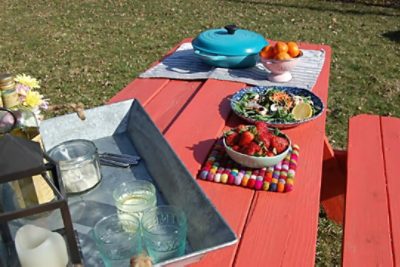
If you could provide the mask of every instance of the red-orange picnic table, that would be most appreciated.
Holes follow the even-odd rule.
[[[207,195],[238,236],[239,242],[232,246],[209,253],[193,266],[314,266],[315,259],[322,170],[325,138],[325,114],[311,122],[284,131],[301,148],[294,191],[287,193],[280,193],[261,191],[235,186],[210,182],[199,179],[197,181]],[[232,113],[229,103],[230,96],[247,85],[242,83],[209,79],[192,81],[161,78],[137,78],[112,98],[111,103],[133,98],[138,99],[195,179],[215,142],[226,127],[231,127],[244,122]],[[303,43],[299,45],[303,49],[325,49],[324,65],[316,83],[312,90],[327,105],[331,50],[329,46]],[[191,41],[187,39],[182,42]]]

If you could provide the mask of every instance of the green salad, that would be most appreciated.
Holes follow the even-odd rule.
[[[301,121],[311,117],[319,111],[319,109],[315,107],[313,102],[310,96],[302,96],[294,95],[278,89],[272,89],[259,93],[250,91],[245,93],[240,100],[232,100],[232,108],[238,113],[247,118],[257,121],[271,121],[284,123]]]

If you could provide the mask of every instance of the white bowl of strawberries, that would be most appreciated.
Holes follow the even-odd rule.
[[[223,143],[227,153],[234,161],[244,166],[251,168],[259,168],[273,166],[277,164],[285,158],[290,150],[291,142],[287,135],[284,134],[277,129],[268,128],[266,122],[256,122],[255,125],[240,125],[224,133]]]

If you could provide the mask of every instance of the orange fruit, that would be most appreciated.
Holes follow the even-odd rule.
[[[296,42],[289,42],[287,43],[288,49],[288,53],[292,58],[296,57],[300,54],[300,50]]]
[[[279,60],[286,60],[291,59],[291,56],[286,52],[279,52],[281,53],[276,54],[274,58],[274,59]]]
[[[275,44],[275,50],[276,54],[283,52],[287,52],[288,50],[288,46],[285,42],[279,41]]]
[[[268,59],[272,59],[275,55],[274,47],[271,45],[267,45],[269,46],[264,47],[261,52],[261,54],[260,52],[261,57]]]

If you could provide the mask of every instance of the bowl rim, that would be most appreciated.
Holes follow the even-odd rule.
[[[293,58],[284,60],[272,59],[263,58],[261,55],[261,50],[259,54],[261,62],[263,63],[266,62],[271,63],[275,63],[288,62],[295,61],[302,57],[303,56],[303,52],[304,51],[300,50],[300,54],[297,56]]]
[[[254,123],[259,121],[267,123],[268,127],[272,127],[280,129],[285,129],[295,127],[306,123],[314,120],[321,116],[324,112],[326,107],[324,103],[320,97],[312,91],[304,88],[292,86],[280,86],[271,85],[267,86],[247,86],[242,88],[234,93],[230,98],[230,107],[234,114],[246,121],[250,123]],[[304,93],[316,98],[321,108],[320,111],[309,118],[297,121],[291,122],[284,122],[263,120],[259,120],[248,117],[245,116],[235,109],[234,105],[234,98],[241,97],[245,93],[251,91],[259,93],[260,91],[264,92],[272,89],[276,89],[288,92],[297,90]]]
[[[286,154],[291,150],[292,144],[291,140],[288,135],[284,134],[285,133],[280,132],[280,135],[283,135],[289,142],[287,149],[285,150],[281,153],[274,156],[266,156],[260,157],[248,155],[234,150],[229,146],[226,144],[225,139],[226,138],[224,135],[222,139],[225,149],[228,149],[233,152],[247,157],[253,159],[275,159],[282,156],[282,154]],[[268,127],[269,130],[275,130],[272,128]]]

